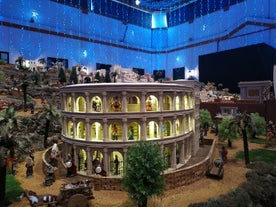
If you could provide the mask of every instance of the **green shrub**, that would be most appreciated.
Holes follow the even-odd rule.
[[[19,181],[16,180],[14,176],[10,175],[8,171],[7,173],[6,180],[6,199],[5,199],[7,204],[9,204],[15,202],[15,201],[19,201],[19,196],[22,194],[23,190],[21,186],[20,185]]]
[[[276,158],[275,160],[276,155],[276,151],[264,149],[254,149],[249,151],[249,155],[251,162],[262,161],[269,164],[276,164]],[[245,152],[241,151],[236,154],[236,157],[240,159],[244,159],[244,153]]]

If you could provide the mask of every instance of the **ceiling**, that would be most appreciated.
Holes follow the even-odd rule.
[[[135,8],[140,9],[144,11],[151,12],[151,13],[159,11],[166,11],[164,12],[175,10],[194,2],[199,1],[197,0],[139,0],[139,5],[135,4],[137,0],[112,0],[112,1],[120,3],[131,6]]]
[[[166,15],[167,23],[167,27],[173,27],[182,24],[186,22],[192,23],[194,19],[210,14],[219,10],[227,11],[230,6],[240,3],[247,0],[139,0],[140,4],[136,6],[136,0],[50,0],[52,1],[70,6],[81,9],[85,13],[91,12],[121,21],[124,24],[131,24],[146,28],[152,28],[152,14],[160,12]]]

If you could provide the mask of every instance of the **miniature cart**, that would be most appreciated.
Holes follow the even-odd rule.
[[[62,184],[59,195],[53,195],[49,194],[39,195],[36,193],[32,191],[26,190],[24,192],[25,195],[29,201],[31,207],[43,206],[54,207],[58,205],[62,205],[64,207],[85,206],[87,205],[89,199],[94,199],[92,188],[93,186],[91,181],[87,180],[82,180],[75,183]],[[73,204],[76,203],[76,205]]]
[[[222,159],[220,158],[216,159],[210,166],[209,164],[206,174],[206,176],[212,178],[223,179],[224,174],[224,170],[223,166],[224,164]]]
[[[56,207],[58,201],[58,197],[56,195],[48,194],[40,195],[36,195],[38,194],[32,191],[26,190],[25,189],[24,194],[29,202],[31,207],[43,206],[52,207]]]
[[[86,200],[89,199],[94,199],[93,193],[92,192],[92,188],[93,186],[91,181],[87,180],[83,180],[75,183],[62,184],[62,186],[60,189],[59,201],[64,207],[64,205],[66,206],[70,198],[75,195],[82,195]]]

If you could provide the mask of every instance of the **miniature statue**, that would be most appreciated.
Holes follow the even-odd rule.
[[[33,176],[33,170],[34,162],[32,158],[30,157],[28,157],[28,158],[25,165],[26,169],[26,178],[32,178]]]

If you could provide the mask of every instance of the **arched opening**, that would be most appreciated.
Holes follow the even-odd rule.
[[[163,155],[166,168],[170,168],[171,166],[171,149],[168,147],[164,147]]]
[[[104,165],[103,164],[103,155],[101,151],[97,150],[95,150],[92,155],[92,173],[95,174],[99,174],[105,176],[106,176],[106,169]]]
[[[122,140],[122,129],[121,125],[117,122],[115,122],[109,125],[109,134],[110,140],[116,141],[118,140]]]
[[[152,95],[149,95],[146,99],[146,111],[157,111],[158,109],[158,98],[157,100],[156,96]]]
[[[115,175],[115,176],[119,175],[122,176],[123,174],[123,158],[122,154],[118,151],[113,151],[110,155],[110,175]]]
[[[66,109],[67,111],[71,111],[72,113],[73,109],[72,111],[73,107],[73,103],[72,98],[70,95],[69,97],[67,97],[66,105]]]
[[[128,112],[139,112],[140,110],[140,99],[136,96],[132,96],[128,98],[128,102],[127,109]]]
[[[76,111],[79,112],[85,112],[86,110],[86,102],[84,97],[81,96],[77,98],[76,103]]]
[[[120,97],[116,96],[112,97],[111,96],[108,100],[108,111],[111,112],[121,112],[122,110],[122,102]]]
[[[176,96],[175,101],[175,110],[180,110],[181,108],[181,102],[179,96]]]
[[[74,133],[73,122],[72,121],[68,121],[67,130],[67,136],[73,138]]]
[[[172,98],[168,95],[167,95],[163,97],[163,110],[172,110]]]
[[[172,126],[171,121],[167,120],[165,120],[162,127],[162,132],[164,137],[172,136]]]
[[[84,139],[85,139],[86,135],[86,130],[84,122],[80,121],[79,123],[78,121],[77,128],[77,138]]]
[[[128,127],[128,140],[140,140],[140,126],[137,122],[133,122],[129,124]]]
[[[98,96],[94,96],[91,100],[91,104],[92,102],[91,106],[90,111],[95,112],[101,112],[102,110],[102,101],[100,97]]]
[[[158,124],[154,121],[150,121],[149,123],[148,121],[147,128],[147,139],[158,138]]]
[[[87,169],[87,155],[85,150],[84,149],[80,149],[79,153],[78,154],[78,170],[81,171],[86,171]]]
[[[103,139],[103,129],[102,124],[98,122],[94,122],[91,126],[91,135],[90,133],[91,140],[96,141],[102,141]]]

